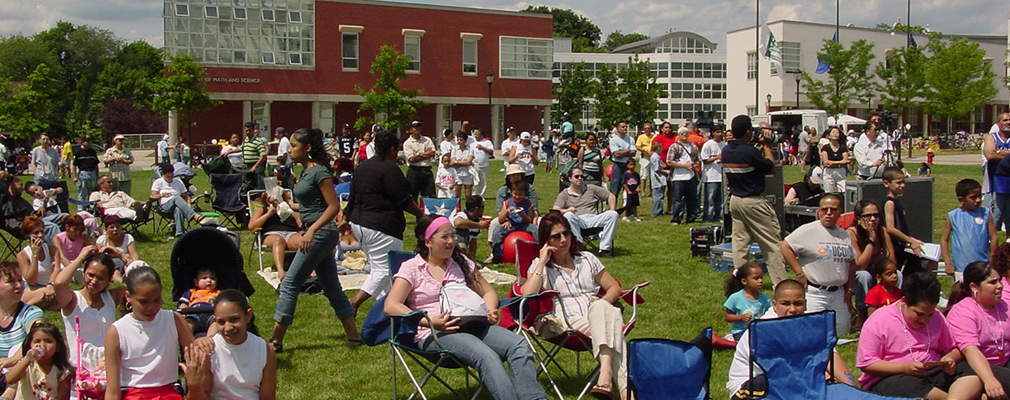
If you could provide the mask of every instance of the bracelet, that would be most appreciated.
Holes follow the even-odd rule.
[[[532,271],[532,275],[540,276],[543,277],[545,273],[541,272],[534,271],[533,273]]]

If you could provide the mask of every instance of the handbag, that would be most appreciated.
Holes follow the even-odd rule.
[[[444,282],[440,290],[439,301],[442,312],[450,312],[452,318],[459,318],[458,324],[459,331],[474,334],[482,331],[490,325],[487,316],[489,311],[483,298],[464,283],[454,282]]]

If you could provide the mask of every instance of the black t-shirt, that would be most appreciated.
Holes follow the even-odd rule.
[[[96,151],[91,146],[85,147],[79,145],[73,147],[73,156],[74,158],[73,163],[79,170],[86,171],[98,171],[99,161]]]
[[[347,136],[338,136],[338,145],[337,147],[338,153],[341,158],[351,158],[356,147],[355,144],[357,141],[356,137],[351,135]]]
[[[819,204],[820,198],[826,194],[823,189],[819,184],[816,189],[811,190],[803,181],[792,184],[791,187],[796,193],[797,204],[805,206],[816,206]]]
[[[402,240],[406,223],[404,212],[412,200],[410,192],[410,186],[399,167],[394,162],[383,159],[378,155],[360,163],[355,170],[355,175],[351,183],[348,203],[344,211],[351,222],[386,234]]]
[[[742,139],[730,140],[723,150],[721,158],[728,182],[728,186],[731,194],[738,197],[747,197],[761,195],[765,188],[765,179],[764,175],[772,172],[774,168],[774,162],[764,157],[763,153]],[[732,168],[727,167],[728,164],[744,165],[744,167]]]
[[[825,145],[820,150],[827,153],[827,161],[843,161],[843,157],[844,153],[848,151],[847,147],[845,143],[840,143],[837,151],[833,150],[830,143]]]

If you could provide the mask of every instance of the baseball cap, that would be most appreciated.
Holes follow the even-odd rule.
[[[528,132],[525,131],[520,134],[520,140],[531,140],[531,134]]]
[[[823,184],[823,171],[821,167],[815,167],[810,170],[810,182],[819,185]]]
[[[506,130],[506,132],[511,132],[516,130],[516,128],[512,127],[508,127]]]
[[[113,137],[114,142],[116,140],[124,140],[127,138],[124,135],[118,134]]]
[[[344,123],[342,126],[343,129],[351,129],[351,125],[347,123]]]
[[[416,121],[411,122],[411,127],[421,127],[422,125],[422,123],[421,122],[414,120]]]

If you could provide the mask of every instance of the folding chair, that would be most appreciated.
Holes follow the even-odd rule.
[[[629,388],[637,400],[711,400],[709,382],[711,373],[712,341],[712,327],[704,329],[695,339],[689,342],[666,339],[634,339],[629,342],[628,351],[628,370]]]
[[[825,371],[832,357],[831,352],[837,340],[835,332],[835,316],[833,311],[824,311],[816,313],[771,319],[760,319],[752,321],[748,331],[751,353],[750,380],[754,379],[754,362],[761,367],[767,380],[766,400],[816,399],[824,399],[826,395]]]
[[[237,229],[240,229],[242,224],[247,220],[247,205],[242,203],[241,194],[243,182],[243,178],[241,174],[210,174],[210,181],[212,188],[212,193],[208,195],[206,192],[196,197],[192,202],[196,205],[201,198],[205,202],[210,203],[212,209],[222,216],[224,220],[222,225],[229,223]]]
[[[602,232],[604,228],[602,227],[588,227],[580,230],[580,234],[583,239],[582,243],[586,249],[591,249],[595,252],[599,252],[599,247],[598,242],[600,238],[599,236]]]
[[[3,247],[0,251],[0,258],[7,259],[12,259],[16,257],[17,253],[21,250],[21,246],[23,242],[20,231],[13,232],[5,229],[0,229],[0,242],[2,242]]]
[[[254,240],[249,250],[249,258],[251,258],[254,250],[258,251],[258,262],[259,270],[263,271],[263,262],[262,258],[264,253],[263,234],[262,229],[258,228],[252,231],[254,235]],[[251,218],[252,213],[252,208],[258,199],[265,190],[261,189],[255,189],[247,192],[246,195],[246,203],[250,209],[247,212]],[[279,266],[275,265],[275,271],[279,271],[286,266],[282,265]],[[294,251],[286,251],[286,260],[288,253],[294,254]],[[285,189],[285,192],[290,192],[290,189]],[[267,248],[271,252],[272,254],[272,249]]]

